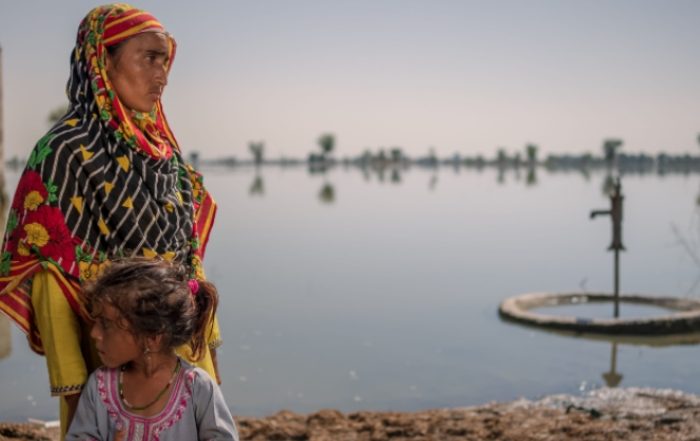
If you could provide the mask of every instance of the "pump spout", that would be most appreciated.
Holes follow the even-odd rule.
[[[599,215],[609,215],[613,212],[610,210],[592,210],[590,214],[590,218],[592,219]]]

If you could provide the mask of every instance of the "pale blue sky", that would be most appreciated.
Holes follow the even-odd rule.
[[[497,147],[520,151],[528,141],[540,145],[542,153],[599,152],[603,137],[621,137],[626,151],[697,153],[700,128],[700,0],[580,0],[446,1],[381,0],[223,1],[181,2],[146,0],[133,4],[154,13],[178,41],[178,52],[164,100],[166,113],[184,151],[199,150],[204,157],[227,155],[249,157],[247,141],[265,140],[267,156],[306,156],[322,132],[336,133],[339,155],[355,155],[367,148],[402,146],[410,155],[425,154],[432,145],[441,157],[455,153],[492,155]],[[0,43],[3,53],[6,156],[24,155],[47,128],[47,112],[64,102],[68,61],[78,23],[95,1],[32,1],[0,0]]]

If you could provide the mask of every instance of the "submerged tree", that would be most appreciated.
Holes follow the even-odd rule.
[[[59,121],[68,111],[70,107],[67,103],[63,105],[59,106],[50,111],[47,117],[47,120],[50,125],[52,125]]]
[[[538,146],[534,144],[526,144],[526,149],[527,161],[529,165],[535,165],[537,162],[537,158]]]
[[[189,159],[190,165],[191,163],[193,167],[198,168],[199,166],[199,158],[200,156],[198,151],[196,150],[191,150],[189,154]]]
[[[255,142],[251,141],[248,145],[250,151],[254,158],[255,165],[261,165],[263,161],[264,155],[264,142],[260,141],[261,142]]]
[[[430,146],[432,147],[429,147],[429,151],[427,159],[428,163],[430,166],[435,167],[438,165],[438,160],[436,152],[434,147]]]
[[[623,141],[620,139],[609,138],[611,139],[605,139],[603,145],[603,151],[605,160],[608,164],[612,164],[616,158],[619,150],[623,144]]]
[[[330,133],[325,133],[320,136],[317,142],[321,150],[321,154],[324,161],[331,154],[335,147],[335,136]]]
[[[504,148],[500,147],[497,151],[497,163],[499,168],[504,168],[508,159],[507,154]]]
[[[391,161],[395,163],[399,163],[402,162],[404,157],[402,149],[399,147],[395,147],[390,150],[390,153]]]

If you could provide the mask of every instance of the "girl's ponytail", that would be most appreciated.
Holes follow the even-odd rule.
[[[193,297],[194,305],[194,315],[193,332],[190,344],[192,352],[192,357],[196,360],[200,360],[206,352],[207,337],[213,329],[214,321],[214,317],[218,304],[218,294],[214,285],[206,281],[191,279],[188,283]]]

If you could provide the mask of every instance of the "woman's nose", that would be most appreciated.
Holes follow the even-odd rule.
[[[167,85],[168,81],[168,70],[167,65],[164,63],[157,68],[156,69],[155,79],[159,86],[163,87]]]

